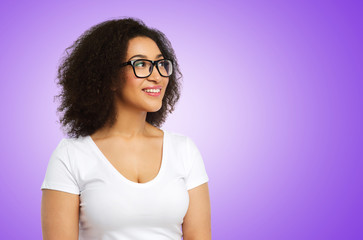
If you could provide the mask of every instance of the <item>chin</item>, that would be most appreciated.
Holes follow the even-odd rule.
[[[157,106],[150,106],[146,108],[145,108],[147,112],[156,112],[160,110],[162,106],[161,104]]]

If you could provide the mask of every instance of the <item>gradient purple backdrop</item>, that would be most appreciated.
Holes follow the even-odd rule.
[[[235,1],[87,1],[35,2],[1,1],[0,75],[1,83],[1,150],[2,154],[0,200],[0,239],[41,239],[40,207],[41,195],[40,188],[51,153],[64,135],[60,127],[53,98],[59,91],[55,83],[57,67],[66,48],[91,26],[109,19],[128,16],[140,18],[148,25],[163,31],[172,42],[184,75],[182,96],[174,112],[161,128],[187,135],[194,139],[202,154],[209,178],[212,212],[212,239],[220,239],[293,240],[308,239],[363,239],[363,141],[362,137],[363,107],[363,73],[363,21],[361,1]]]

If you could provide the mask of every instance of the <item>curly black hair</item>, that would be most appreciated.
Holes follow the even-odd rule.
[[[173,73],[169,78],[169,80],[162,103],[162,107],[156,112],[147,112],[146,121],[154,126],[159,127],[164,123],[168,114],[173,112],[175,105],[179,99],[180,95],[180,85],[179,81],[182,77],[175,54],[170,42],[162,32],[156,29],[146,26],[142,20],[135,18],[128,17],[128,18],[109,20],[98,24],[83,33],[71,46],[66,49],[66,56],[62,57],[57,76],[58,80],[57,85],[61,86],[61,93],[54,98],[61,98],[61,104],[57,109],[57,113],[61,113],[60,122],[70,137],[75,137],[91,135],[96,131],[104,126],[112,127],[116,120],[116,111],[114,99],[116,94],[115,90],[121,87],[125,80],[119,78],[120,71],[120,64],[125,61],[128,44],[130,39],[140,36],[150,37],[156,43],[164,57],[173,61]]]

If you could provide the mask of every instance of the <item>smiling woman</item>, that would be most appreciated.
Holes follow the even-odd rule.
[[[172,112],[180,94],[180,74],[177,59],[169,41],[161,31],[147,27],[141,20],[126,18],[103,22],[86,31],[68,50],[58,71],[58,77],[62,92],[58,97],[62,100],[58,111],[63,113],[60,120],[70,138],[63,138],[52,153],[41,189],[43,190],[41,213],[43,236],[45,240],[66,239],[159,239],[211,239],[211,214],[207,175],[202,156],[193,140],[187,136],[179,133],[160,129],[168,114]]]
[[[122,64],[123,70],[122,74],[124,83],[119,95],[120,98],[117,104],[120,111],[126,107],[125,105],[133,105],[136,107],[143,107],[145,112],[149,113],[157,112],[162,106],[162,101],[169,82],[169,78],[172,74],[172,68],[168,67],[168,71],[165,69],[168,61],[171,65],[171,60],[165,59],[154,41],[148,37],[138,36],[129,40],[126,56],[127,62]],[[144,90],[152,88],[152,93]],[[157,71],[153,71],[155,63]],[[145,96],[154,96],[151,98],[145,98]],[[153,91],[160,89],[157,93]]]
[[[146,113],[146,122],[158,127],[164,123],[168,114],[174,112],[174,107],[180,96],[180,80],[182,75],[179,69],[178,62],[170,42],[163,33],[155,29],[148,28],[142,21],[130,18],[116,20],[112,20],[101,23],[88,30],[71,46],[66,50],[67,54],[58,70],[58,83],[63,91],[56,97],[61,99],[61,104],[58,108],[58,112],[64,112],[60,122],[64,127],[68,127],[67,132],[71,137],[85,136],[93,133],[100,128],[106,126],[111,127],[115,123],[117,115],[115,97],[117,90],[121,89],[128,79],[123,74],[130,76],[132,67],[121,67],[125,62],[142,58],[146,58],[150,60],[164,58],[172,61],[173,71],[169,78],[168,88],[164,90],[165,96],[162,100],[162,105],[159,111]],[[144,45],[139,40],[144,38]]]

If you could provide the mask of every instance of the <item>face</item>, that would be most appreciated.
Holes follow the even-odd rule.
[[[162,106],[162,102],[169,79],[170,78],[161,76],[155,66],[154,67],[151,75],[146,78],[140,78],[135,76],[132,65],[123,66],[123,71],[122,75],[124,79],[124,84],[120,90],[119,100],[122,105],[131,107],[142,111],[151,112],[157,112]],[[132,60],[143,59],[154,60],[164,59],[156,43],[151,39],[147,37],[136,37],[129,40],[129,44],[127,50],[125,62]],[[143,90],[144,88],[155,87],[158,86],[162,88],[159,95],[152,93],[149,94]]]

